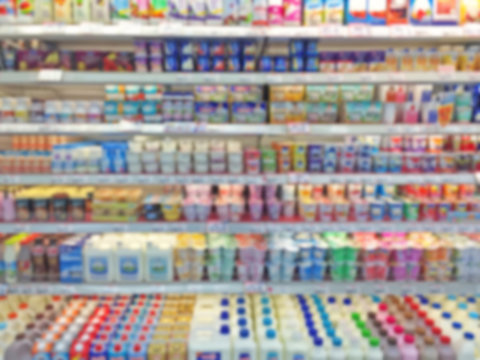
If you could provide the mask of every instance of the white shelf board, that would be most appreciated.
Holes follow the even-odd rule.
[[[37,84],[62,85],[102,85],[114,83],[129,84],[155,84],[200,85],[214,84],[221,85],[251,85],[312,84],[387,84],[391,83],[400,84],[474,84],[480,82],[480,72],[458,72],[450,73],[428,72],[390,72],[340,73],[320,73],[316,72],[308,73],[273,73],[251,72],[178,72],[156,73],[93,72],[50,70],[42,70],[40,71],[26,72],[8,71],[0,72],[0,85],[33,85]]]
[[[56,24],[36,25],[12,25],[0,27],[0,38],[37,38],[47,40],[58,40],[81,41],[98,39],[111,40],[121,40],[137,38],[179,37],[198,38],[283,38],[335,40],[346,39],[353,41],[371,41],[386,39],[391,41],[412,40],[440,40],[444,41],[453,40],[473,41],[480,38],[480,27],[474,24],[465,26],[416,26],[408,25],[386,26],[350,25],[300,26],[263,27],[229,26],[208,25],[204,26],[193,26],[172,23],[154,24],[143,24],[135,22],[120,24],[107,24],[87,23],[75,25]]]
[[[56,185],[60,184],[77,185],[130,185],[169,184],[257,184],[255,185],[300,183],[315,184],[343,183],[394,184],[441,184],[445,183],[466,184],[476,183],[476,173],[428,174],[394,174],[360,173],[345,174],[339,173],[328,174],[302,173],[290,173],[288,174],[265,174],[257,175],[235,174],[208,174],[204,175],[194,174],[170,174],[166,175],[160,174],[4,174],[0,175],[0,184],[5,185]]]
[[[269,221],[257,222],[232,222],[209,221],[205,222],[133,222],[129,223],[115,222],[102,223],[98,222],[74,223],[45,222],[7,223],[0,223],[0,233],[34,232],[47,233],[88,233],[111,232],[208,232],[231,233],[261,233],[284,232],[325,232],[330,231],[353,232],[403,232],[426,231],[440,233],[453,233],[464,232],[469,233],[480,232],[480,222],[409,222],[335,222],[331,223],[323,222],[273,222]]]
[[[113,125],[104,123],[98,124],[32,123],[0,123],[0,134],[49,134],[82,135],[96,134],[109,135],[133,135],[137,134],[152,135],[174,134],[183,135],[293,135],[300,134],[320,136],[369,135],[436,134],[440,135],[471,134],[480,134],[480,124],[451,124],[446,126],[418,124],[409,125],[399,124],[392,125],[386,124],[346,124],[342,123],[328,124],[290,124],[286,125],[268,124],[211,124],[177,123],[156,124],[136,123],[122,121]]]
[[[480,288],[478,284],[463,282],[448,282],[444,283],[424,282],[351,282],[328,282],[323,282],[251,283],[230,282],[226,283],[204,282],[195,283],[187,282],[181,282],[154,284],[141,283],[137,284],[82,284],[44,283],[12,284],[0,284],[0,295],[9,294],[54,294],[71,295],[75,294],[86,295],[100,295],[152,293],[231,293],[235,294],[254,293],[300,294],[385,294],[444,294],[475,295],[480,293]]]

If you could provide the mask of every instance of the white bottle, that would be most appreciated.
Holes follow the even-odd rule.
[[[368,359],[371,360],[383,360],[384,358],[382,350],[380,348],[380,342],[378,338],[374,338],[370,339],[369,344],[370,345],[367,353],[368,355]]]
[[[244,328],[239,329],[239,337],[234,339],[233,344],[233,360],[256,360],[257,354],[258,348],[257,350],[257,345],[253,338],[252,334],[249,329]]]
[[[303,333],[299,332],[293,332],[289,334],[288,338],[284,337],[285,347],[285,360],[308,360],[309,356],[310,347],[308,342],[306,338],[301,334]]]
[[[328,358],[328,353],[322,338],[318,338],[313,341],[313,346],[311,349],[310,356],[310,360],[327,360]]]
[[[457,353],[457,360],[468,360],[475,359],[475,338],[473,334],[471,333],[465,333],[463,341],[458,352]]]
[[[330,349],[329,356],[329,360],[346,360],[347,356],[341,339],[339,338],[334,338],[332,341],[332,346]]]
[[[142,282],[144,278],[144,247],[142,242],[138,241],[130,241],[128,245],[124,242],[119,243],[117,248],[116,269],[115,277],[118,282],[131,283],[135,283]]]
[[[84,278],[86,282],[94,282],[105,283],[114,281],[115,277],[114,271],[115,247],[113,243],[107,241],[103,242],[99,242],[89,241],[85,246],[83,255],[84,259]]]
[[[147,242],[145,256],[145,278],[147,282],[171,282],[173,279],[172,247],[170,243],[151,242]]]
[[[284,360],[283,346],[277,335],[277,332],[273,329],[269,329],[265,330],[265,334],[259,343],[259,360]]]
[[[230,360],[232,355],[231,346],[230,341],[224,341],[224,337],[229,335],[227,334],[221,334],[217,331],[199,328],[191,333],[189,341],[188,354],[188,360],[196,360],[200,358],[214,358],[218,360]]]

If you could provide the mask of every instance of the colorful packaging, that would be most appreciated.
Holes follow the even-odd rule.
[[[324,21],[324,7],[323,0],[305,0],[303,7],[303,25],[308,26],[314,26],[322,24]]]
[[[282,0],[267,0],[268,6],[267,10],[268,14],[268,24],[271,25],[283,25],[284,21],[284,9],[283,5]]]
[[[108,0],[92,0],[91,5],[91,17],[93,22],[98,22],[102,23],[109,22],[110,20],[110,1]]]
[[[113,21],[129,20],[131,17],[131,12],[129,0],[112,0],[111,6],[112,12],[111,16]]]
[[[369,24],[374,25],[386,25],[387,7],[387,0],[369,0],[368,5],[368,15],[367,20]]]
[[[223,0],[223,24],[226,25],[231,25],[236,24],[238,23],[239,9],[239,5],[237,1],[238,0]]]
[[[17,21],[21,23],[29,23],[33,22],[35,14],[35,5],[34,0],[16,0],[17,17]],[[7,11],[9,8],[7,5],[5,8]]]
[[[133,0],[131,3],[131,17],[138,20],[148,20],[149,16],[149,0]]]
[[[472,23],[479,22],[480,18],[480,2],[477,0],[460,0],[460,7],[459,11],[460,13],[460,17],[459,24]]]
[[[77,0],[73,1],[73,14],[74,20],[76,23],[87,22],[91,20],[90,8],[90,1],[86,0]]]
[[[368,0],[351,0],[347,2],[347,7],[346,22],[347,24],[366,23],[368,22],[367,14],[368,8]]]
[[[223,20],[223,0],[206,0],[205,7],[206,5],[206,22],[209,24],[219,25],[222,24]]]
[[[253,0],[242,0],[239,2],[238,9],[238,24],[241,25],[251,25],[253,20]]]
[[[434,24],[458,24],[459,18],[459,6],[457,0],[437,0],[433,2],[433,20]]]
[[[419,24],[423,25],[427,25],[432,23],[433,17],[433,0],[410,0],[409,19],[410,23],[413,24],[419,25]]]
[[[284,24],[287,25],[295,25],[299,26],[301,25],[302,15],[302,5],[300,0],[284,0],[283,2],[284,18]]]
[[[344,0],[324,0],[324,22],[328,24],[343,24],[344,18]]]
[[[189,23],[195,24],[196,23],[202,23],[205,21],[206,15],[206,5],[205,0],[187,0],[188,12],[188,17]]]
[[[188,4],[187,0],[167,0],[168,2],[168,15],[170,20],[174,22],[184,23],[187,19],[189,14],[188,11]]]
[[[409,0],[387,0],[387,13],[386,20],[388,25],[399,24],[407,24],[408,18]]]
[[[73,20],[72,7],[72,1],[70,0],[54,0],[54,19],[56,22],[65,23],[71,23]]]
[[[0,24],[10,23],[16,20],[15,12],[16,8],[15,4],[15,0],[1,0],[0,3]]]
[[[252,24],[256,26],[263,26],[268,25],[268,4],[267,0],[253,0],[253,15]]]

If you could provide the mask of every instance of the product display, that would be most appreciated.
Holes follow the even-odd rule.
[[[283,0],[249,0],[238,4],[228,0],[217,2],[198,0],[193,3],[170,0],[159,1],[155,0],[147,1],[136,0],[130,3],[119,0],[111,0],[98,3],[94,1],[70,2],[60,2],[56,0],[37,2],[28,0],[14,2],[2,1],[0,23],[48,23],[54,21],[60,23],[79,23],[92,21],[101,23],[116,22],[126,23],[130,20],[134,22],[149,22],[155,24],[167,22],[194,25],[229,25],[260,26],[299,25],[312,26],[326,24],[359,24],[382,25],[408,24],[417,25],[452,25],[479,22],[478,2],[465,0],[446,0],[439,2],[431,0],[407,0],[399,2],[367,0],[305,0],[301,1]]]
[[[266,295],[262,296],[242,295],[181,295],[141,294],[94,297],[81,297],[39,296],[23,299],[13,296],[3,299],[1,304],[7,313],[0,351],[4,352],[4,359],[33,358],[128,358],[179,357],[191,360],[216,354],[219,359],[235,359],[240,356],[249,357],[290,359],[313,356],[320,359],[330,358],[387,359],[450,359],[473,360],[478,352],[478,313],[479,301],[477,297],[433,296],[372,296]]]
[[[480,204],[474,185],[406,185],[402,186],[388,185],[335,184],[325,185],[284,185],[217,185],[159,185],[153,190],[136,187],[120,188],[57,186],[43,186],[19,188],[7,188],[0,198],[2,209],[0,221],[82,221],[105,222],[167,221],[196,221],[219,220],[223,222],[256,221],[279,221],[294,220],[310,222],[319,221],[323,222],[412,221],[452,221],[459,222],[480,219]]]
[[[260,282],[323,281],[343,282],[348,281],[464,281],[475,282],[480,281],[480,236],[475,234],[387,233],[332,233],[319,234],[299,233],[276,233],[265,236],[250,234],[172,234],[110,233],[91,235],[55,235],[29,234],[7,235],[2,238],[4,253],[0,261],[9,270],[1,280],[11,284],[36,282],[89,283],[138,283],[222,281]]]

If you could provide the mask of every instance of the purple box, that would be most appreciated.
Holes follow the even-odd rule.
[[[45,51],[43,54],[41,63],[40,67],[43,69],[53,69],[72,70],[72,52],[65,50],[53,50],[51,51]]]
[[[76,69],[80,71],[97,71],[101,69],[103,53],[99,51],[78,51],[74,53]]]
[[[323,167],[322,164],[322,160],[321,158],[315,159],[311,159],[309,158],[307,163],[308,171],[311,172],[321,172]]]
[[[19,50],[17,54],[17,69],[21,71],[34,70],[38,70],[41,66],[44,55],[44,51],[40,50]]]

